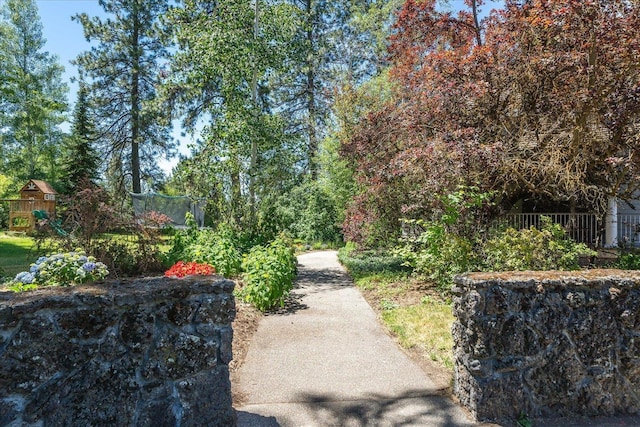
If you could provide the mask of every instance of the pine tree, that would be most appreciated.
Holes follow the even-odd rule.
[[[58,62],[57,58],[44,51],[45,41],[42,35],[42,27],[35,0],[8,0],[2,4],[1,12],[3,20],[0,24],[0,57],[2,64],[0,71],[0,108],[2,112],[0,119],[2,145],[1,162],[3,169],[20,180],[39,178],[55,181],[57,175],[56,160],[59,154],[59,144],[62,138],[62,133],[57,126],[64,121],[67,87],[62,81],[63,68]]]
[[[99,159],[94,146],[96,139],[96,130],[90,112],[88,101],[88,88],[81,75],[79,83],[79,88],[73,116],[72,133],[66,142],[63,153],[63,168],[61,181],[62,193],[70,195],[90,182],[94,182],[98,179]]]
[[[96,120],[100,144],[100,151],[107,163],[106,176],[115,193],[123,197],[128,189],[136,193],[141,193],[141,182],[146,178],[160,179],[156,160],[162,154],[169,154],[173,146],[168,125],[161,119],[162,113],[150,107],[156,96],[155,88],[160,68],[160,64],[168,54],[157,27],[159,17],[167,10],[167,0],[100,0],[101,5],[109,17],[103,20],[83,14],[73,17],[83,25],[85,37],[88,41],[97,42],[96,46],[78,56],[77,63],[92,81],[89,87],[91,104],[95,106]]]

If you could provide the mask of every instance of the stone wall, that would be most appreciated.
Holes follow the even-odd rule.
[[[234,283],[217,277],[194,276],[186,279],[152,278],[64,288],[48,288],[20,294],[0,292],[0,426],[235,426],[235,416],[232,408],[228,364],[231,360],[232,322],[235,312],[235,302],[232,294]]]
[[[531,417],[550,417],[640,414],[640,273],[611,270],[587,270],[582,272],[475,273],[456,277],[453,332],[455,365],[454,393],[479,421],[516,419],[521,413]]]

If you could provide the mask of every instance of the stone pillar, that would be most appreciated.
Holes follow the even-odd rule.
[[[575,272],[560,271],[538,272],[474,273],[455,277],[454,322],[452,329],[454,344],[454,393],[479,421],[504,421],[511,426],[521,413],[533,418],[626,415],[640,415],[640,287],[640,274],[636,271],[602,270],[587,270]]]
[[[19,294],[0,292],[0,425],[89,426],[235,426],[236,420],[232,404],[228,364],[231,360],[232,322],[235,314],[234,283],[216,276],[193,276],[183,279],[158,278],[117,281],[71,287],[51,287]]]

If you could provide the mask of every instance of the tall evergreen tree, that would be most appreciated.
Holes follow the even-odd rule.
[[[288,179],[283,170],[291,174],[294,170],[291,152],[295,150],[294,140],[284,132],[284,119],[273,111],[273,101],[269,86],[269,78],[289,65],[288,48],[295,29],[295,9],[284,3],[266,2],[252,3],[242,0],[223,0],[218,2],[202,1],[188,2],[170,15],[169,23],[179,44],[163,86],[165,98],[177,116],[184,116],[184,126],[193,130],[198,121],[205,122],[202,145],[194,148],[194,160],[189,161],[189,168],[178,168],[179,173],[188,174],[192,179],[205,181],[196,188],[208,189],[208,196],[219,197],[218,204],[222,212],[239,224],[254,225],[256,205],[266,194],[278,190]]]
[[[157,158],[162,154],[169,154],[174,145],[171,139],[169,126],[160,119],[161,112],[150,107],[157,94],[155,88],[161,64],[167,55],[167,50],[163,43],[157,26],[159,17],[167,11],[168,0],[100,0],[99,2],[109,17],[103,20],[96,17],[91,18],[85,13],[75,17],[83,26],[86,39],[97,43],[94,47],[78,56],[77,63],[92,81],[90,88],[91,102],[96,108],[96,123],[101,143],[100,150],[108,164],[106,175],[116,194],[125,195],[127,187],[135,193],[141,192],[141,183],[145,178],[158,179]]]
[[[79,88],[73,116],[72,133],[67,140],[63,153],[61,186],[65,194],[72,194],[89,181],[95,181],[98,177],[98,171],[100,162],[94,146],[97,135],[95,125],[91,116],[88,101],[88,88],[81,75],[79,82]]]
[[[381,71],[384,63],[385,47],[384,41],[389,32],[395,9],[399,8],[400,0],[340,0],[336,1],[320,0],[285,0],[298,9],[297,30],[292,48],[290,65],[286,72],[276,77],[272,89],[275,93],[279,107],[287,111],[291,118],[291,126],[299,132],[306,142],[305,169],[315,180],[319,165],[318,157],[320,145],[332,120],[331,111],[334,102],[333,95],[346,81],[350,84],[360,83]]]
[[[8,171],[18,179],[39,178],[55,181],[57,177],[56,159],[58,158],[62,133],[57,126],[64,121],[67,87],[62,81],[63,67],[58,63],[57,58],[44,51],[45,41],[42,35],[42,27],[35,0],[8,0],[2,5],[1,12],[3,21],[0,26],[0,56],[2,60],[1,77],[0,105],[2,112],[0,119],[0,132],[2,139],[2,155],[1,159],[3,170]]]

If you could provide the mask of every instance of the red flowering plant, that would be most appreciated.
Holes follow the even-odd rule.
[[[164,277],[172,277],[181,278],[190,275],[210,275],[215,274],[215,268],[208,264],[204,263],[188,262],[179,261],[170,268],[170,269],[165,272]]]

